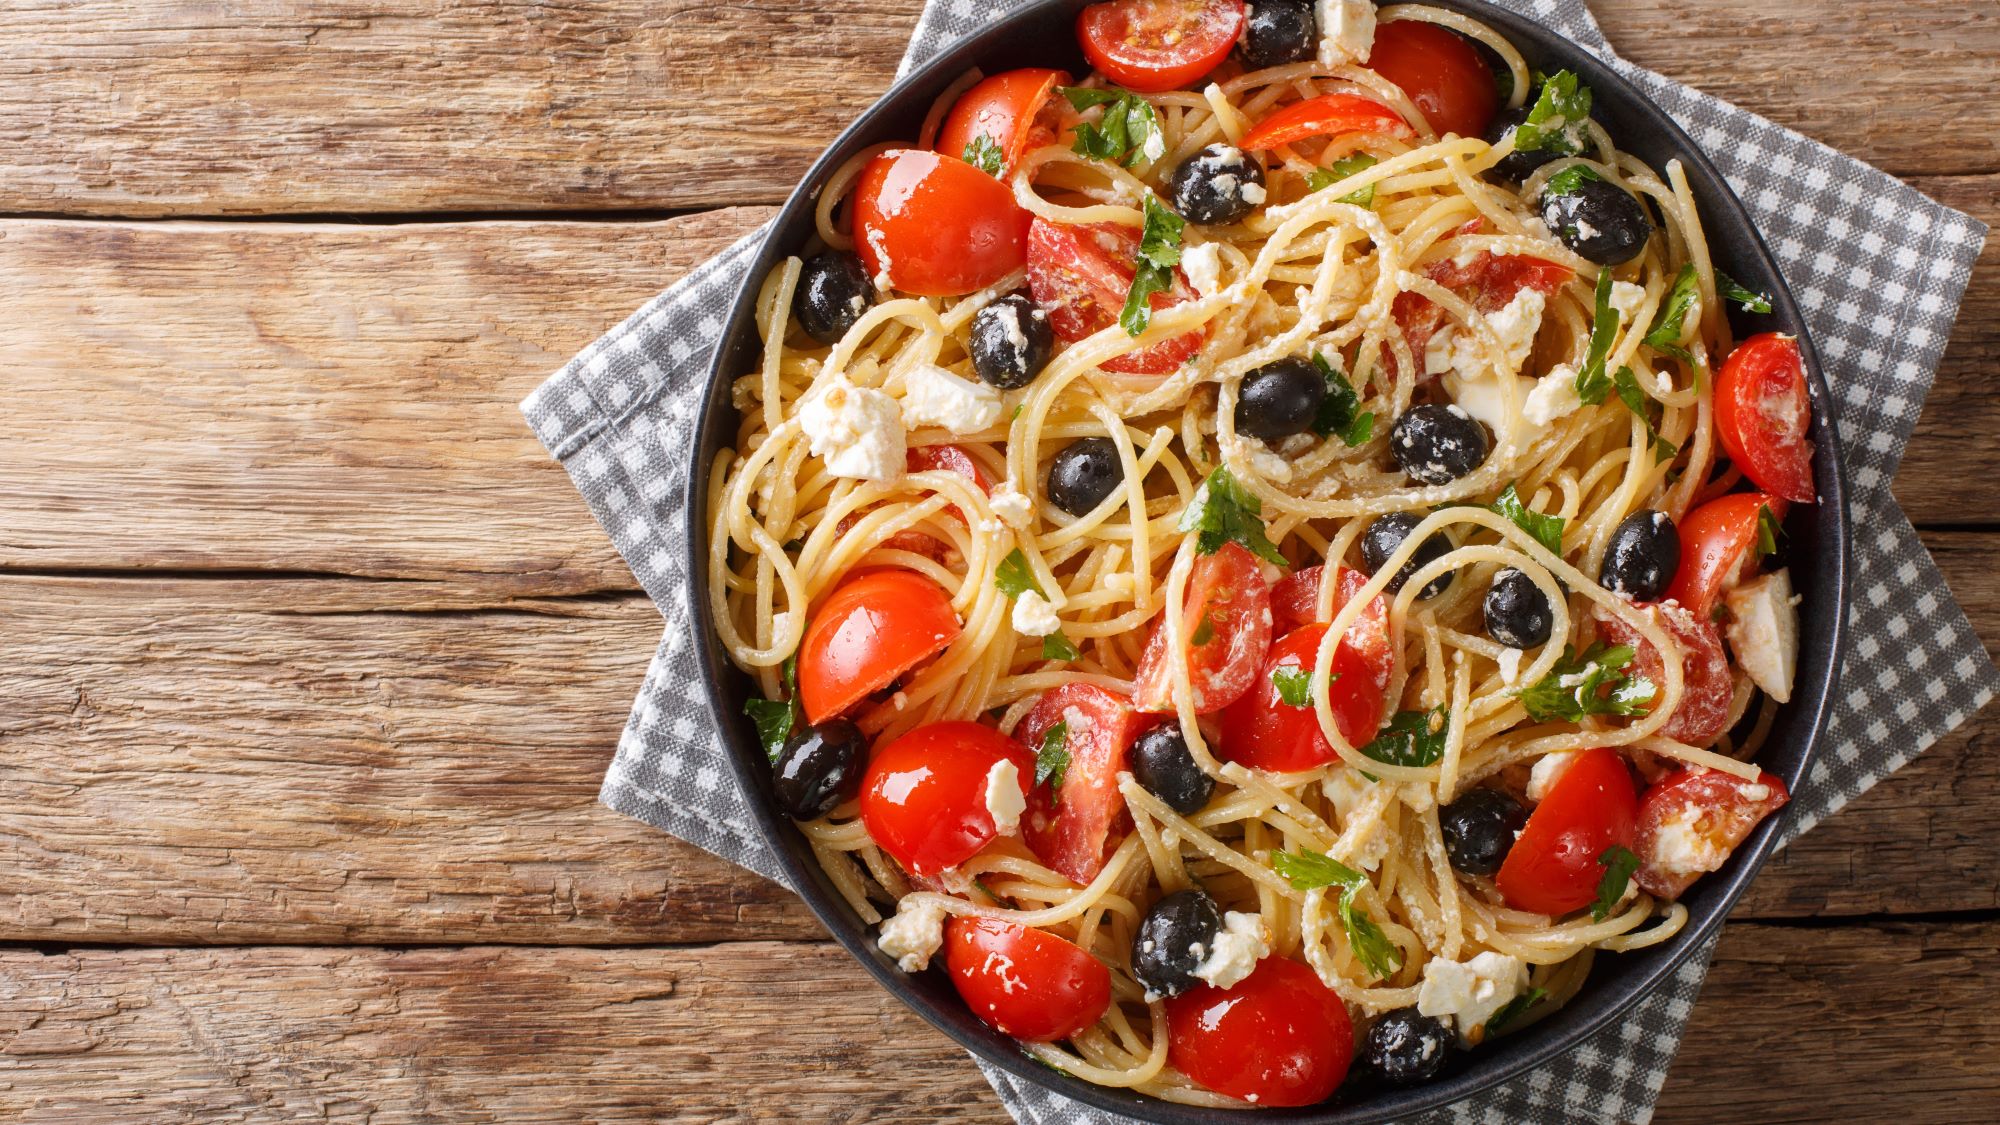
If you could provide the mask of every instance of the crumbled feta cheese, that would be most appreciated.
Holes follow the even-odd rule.
[[[1425,375],[1430,376],[1439,375],[1451,370],[1454,362],[1456,324],[1445,323],[1427,341],[1424,356]]]
[[[1270,933],[1260,915],[1231,911],[1225,914],[1222,929],[1218,931],[1211,948],[1195,970],[1196,976],[1217,988],[1228,989],[1248,976],[1260,960],[1271,952]]]
[[[873,251],[878,263],[878,269],[872,280],[875,288],[883,292],[889,292],[892,287],[892,262],[886,247],[886,231],[880,227],[872,227],[867,231],[866,238],[869,246]]]
[[[1545,799],[1551,787],[1576,757],[1576,751],[1562,751],[1547,754],[1537,760],[1532,769],[1526,792],[1529,800],[1538,803]]]
[[[1504,683],[1513,684],[1518,678],[1524,653],[1522,649],[1508,647],[1503,648],[1497,659],[1498,667]]]
[[[1528,986],[1528,973],[1525,964],[1518,958],[1489,951],[1481,953],[1464,963],[1435,958],[1425,965],[1422,982],[1418,991],[1418,1009],[1421,1014],[1453,1021],[1463,1042],[1472,1042],[1471,1033],[1482,1028],[1491,1017]]]
[[[1012,835],[1018,831],[1019,819],[1026,806],[1026,800],[1018,769],[1012,761],[1003,759],[994,764],[987,774],[984,798],[985,806],[994,824],[999,835]]]
[[[1160,130],[1156,128],[1149,131],[1141,151],[1147,161],[1157,161],[1165,155],[1166,151],[1164,138]]]
[[[1085,737],[1092,730],[1092,723],[1089,717],[1076,706],[1065,707],[1062,713],[1062,719],[1066,727],[1068,737],[1072,739]]]
[[[1243,199],[1254,206],[1261,205],[1266,201],[1267,195],[1265,186],[1253,182],[1244,184],[1239,193]]]
[[[1613,281],[1609,297],[1610,303],[1619,315],[1622,321],[1631,321],[1636,315],[1645,298],[1646,291],[1642,286],[1620,281]]]
[[[1009,480],[996,489],[989,498],[989,505],[995,515],[1008,526],[1018,529],[1029,527],[1034,515],[1034,504],[1030,498],[1015,488]]]
[[[1286,459],[1274,453],[1259,439],[1239,436],[1235,437],[1233,451],[1261,476],[1280,483],[1288,482],[1292,476],[1292,467]]]
[[[904,419],[895,399],[883,392],[858,386],[838,374],[818,380],[798,404],[798,417],[812,454],[824,459],[828,472],[835,476],[890,482],[903,474],[906,456]]]
[[[1368,780],[1358,770],[1344,766],[1335,770],[1322,784],[1323,791],[1334,806],[1337,815],[1343,824],[1347,822],[1356,806],[1369,795],[1378,783]]]
[[[1573,412],[1582,405],[1575,389],[1576,372],[1569,365],[1560,365],[1539,379],[1524,401],[1522,408],[1522,417],[1532,424],[1546,425]]]
[[[1220,243],[1211,242],[1198,245],[1183,251],[1180,262],[1181,269],[1192,287],[1202,297],[1212,296],[1221,291],[1220,268]]]
[[[1482,364],[1469,369],[1461,368],[1445,376],[1445,386],[1452,399],[1465,413],[1484,424],[1496,434],[1506,432],[1508,419],[1513,416],[1507,397],[1508,383],[1514,384],[1512,401],[1516,410],[1536,384],[1533,379],[1499,372],[1487,365]]]
[[[1322,34],[1317,53],[1319,64],[1327,67],[1363,62],[1371,55],[1378,17],[1372,0],[1317,0],[1317,22]]]
[[[1486,324],[1502,345],[1508,373],[1518,373],[1524,368],[1532,350],[1546,306],[1546,296],[1535,289],[1523,289],[1505,306],[1485,316]],[[1461,373],[1487,367],[1487,351],[1481,338],[1474,333],[1456,338],[1454,344],[1452,364]]]
[[[926,969],[930,958],[941,947],[946,910],[933,900],[918,901],[915,895],[904,898],[899,904],[896,914],[881,925],[878,947],[897,960],[898,967],[909,974]]]
[[[1029,350],[1029,342],[1020,323],[1018,305],[1010,303],[999,303],[990,306],[995,323],[999,324],[1009,347],[1016,355],[1026,356]]]
[[[1578,240],[1587,240],[1597,238],[1601,232],[1581,217],[1575,219],[1574,227]]]
[[[1367,825],[1366,832],[1358,842],[1344,849],[1353,866],[1365,872],[1375,872],[1389,853],[1391,844],[1386,822],[1378,817]],[[1336,845],[1336,850],[1343,850],[1342,845],[1352,833],[1351,827],[1343,832],[1342,841]]]
[[[1798,598],[1793,593],[1787,569],[1780,569],[1727,591],[1724,601],[1732,618],[1726,627],[1726,636],[1740,666],[1753,682],[1777,703],[1788,703],[1796,670],[1799,643]]]
[[[1025,636],[1044,637],[1057,632],[1062,625],[1052,604],[1035,591],[1029,589],[1015,599],[1011,617],[1015,631]]]
[[[975,433],[997,425],[1003,413],[1003,403],[998,390],[982,382],[968,381],[934,365],[922,364],[905,374],[902,413],[905,424],[912,427],[929,424],[940,426],[955,434]]]
[[[1689,806],[1662,822],[1656,830],[1648,863],[1661,872],[1670,875],[1698,874],[1717,870],[1729,858],[1730,850],[1697,828],[1704,814],[1700,807]]]

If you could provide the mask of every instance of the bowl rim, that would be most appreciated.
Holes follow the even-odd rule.
[[[876,122],[901,112],[943,73],[957,74],[1011,41],[1024,27],[1061,9],[1081,9],[1089,0],[1031,0],[958,40],[899,78],[828,145],[768,225],[716,340],[697,415],[696,454],[688,459],[684,547],[694,654],[704,685],[701,701],[750,804],[756,832],[771,849],[790,884],[834,938],[884,988],[983,1063],[1028,1084],[1102,1110],[1167,1125],[1207,1125],[1240,1117],[1242,1110],[1194,1107],[1087,1082],[1033,1061],[1012,1040],[975,1023],[964,1010],[926,994],[874,948],[872,933],[803,858],[795,827],[758,795],[770,772],[764,753],[722,701],[723,679],[741,675],[720,652],[706,590],[709,462],[699,451],[727,446],[716,440],[718,419],[737,415],[725,399],[733,379],[730,342],[755,329],[755,304],[766,273],[790,247],[776,245],[777,233],[816,205],[819,185]],[[1722,173],[1670,116],[1607,61],[1538,21],[1482,0],[1427,0],[1473,16],[1520,45],[1524,41],[1579,73],[1598,96],[1646,119],[1686,168],[1690,183],[1705,190],[1704,219],[1718,206],[1744,233],[1722,257],[1756,260],[1770,279],[1775,321],[1790,326],[1802,349],[1810,395],[1821,518],[1831,521],[1832,553],[1817,564],[1830,572],[1837,594],[1825,664],[1816,680],[1793,685],[1802,746],[1790,785],[1795,792],[1808,775],[1823,741],[1847,644],[1852,582],[1850,509],[1831,396],[1803,315],[1763,236]],[[1710,893],[1679,934],[1657,948],[1666,954],[1604,982],[1593,979],[1564,1009],[1589,1009],[1587,1016],[1538,1035],[1536,1026],[1508,1038],[1505,1053],[1487,1053],[1434,1083],[1379,1092],[1359,1103],[1335,1100],[1308,1107],[1260,1110],[1258,1119],[1348,1125],[1388,1121],[1444,1106],[1487,1091],[1578,1047],[1663,987],[1713,935],[1769,857],[1789,819],[1789,811],[1767,819],[1735,853],[1726,869],[1705,879]]]

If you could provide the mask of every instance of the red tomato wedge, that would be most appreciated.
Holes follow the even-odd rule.
[[[886,275],[894,289],[926,296],[959,296],[995,283],[1023,264],[1030,214],[1016,204],[1009,186],[958,158],[915,149],[888,151],[872,159],[861,172],[852,196],[854,246],[870,276]]]
[[[1265,662],[1271,642],[1270,588],[1254,555],[1231,541],[1216,552],[1196,560],[1187,586],[1181,621],[1181,637],[1189,646],[1187,662],[1196,711],[1206,715],[1222,710],[1249,690]],[[1175,710],[1168,662],[1166,622],[1156,622],[1136,672],[1133,707],[1140,712],[1169,714]]]
[[[1042,120],[1055,86],[1070,84],[1070,75],[1060,70],[1030,68],[1004,72],[980,81],[964,93],[952,107],[936,139],[935,150],[943,155],[964,159],[974,140],[988,137],[1001,153],[1004,172],[1011,172],[1025,151],[1053,142],[1056,134],[1052,122]]]
[[[1661,736],[1698,747],[1708,747],[1726,730],[1734,686],[1719,628],[1705,617],[1698,617],[1675,602],[1664,602],[1643,608],[1679,645],[1682,651],[1683,694],[1678,707],[1657,732]],[[1599,634],[1611,645],[1631,645],[1637,654],[1632,667],[1664,690],[1663,660],[1652,644],[1622,620],[1596,611]]]
[[[799,693],[809,722],[816,723],[841,714],[867,696],[889,685],[904,673],[946,648],[959,634],[961,626],[944,589],[925,575],[902,569],[886,569],[858,575],[841,584],[816,608],[805,630],[798,657]]]
[[[1732,576],[1740,573],[1747,558],[1754,559],[1760,512],[1768,507],[1781,518],[1786,502],[1758,493],[1729,494],[1696,508],[1680,521],[1681,561],[1666,598],[1684,606],[1699,619],[1707,619],[1720,594]]]
[[[1452,259],[1440,260],[1426,270],[1428,278],[1468,299],[1484,315],[1506,308],[1522,290],[1532,289],[1548,296],[1566,285],[1575,275],[1567,266],[1523,255],[1495,255],[1483,250],[1475,252],[1463,265]],[[1419,363],[1430,339],[1446,319],[1443,309],[1423,294],[1402,291],[1392,303],[1392,313]]]
[[[1067,724],[1066,745],[1070,758],[1060,789],[1052,793],[1047,785],[1033,788],[1023,822],[1023,835],[1031,850],[1047,865],[1082,885],[1095,878],[1125,830],[1125,803],[1118,789],[1118,774],[1127,768],[1128,749],[1146,724],[1124,698],[1096,685],[1071,683],[1046,693],[1024,719],[1016,736],[1031,749],[1038,752],[1048,731],[1059,723]]]
[[[1612,846],[1630,847],[1634,844],[1637,797],[1628,767],[1617,753],[1602,747],[1581,752],[1554,782],[1516,839],[1495,879],[1508,906],[1557,917],[1593,903],[1603,871],[1598,858]]]
[[[1077,341],[1116,324],[1134,278],[1140,233],[1117,223],[1082,227],[1053,224],[1036,217],[1029,232],[1027,248],[1028,281],[1034,301],[1048,313],[1052,330],[1065,341]],[[1206,334],[1199,328],[1102,363],[1105,371],[1143,375],[1163,375],[1175,369],[1198,351]],[[1156,312],[1192,300],[1197,295],[1177,268],[1172,288],[1150,295],[1149,306]]]
[[[1482,137],[1500,105],[1499,92],[1494,75],[1470,41],[1436,24],[1412,20],[1396,20],[1379,24],[1367,66],[1402,89],[1411,98],[1436,134]]]
[[[1813,446],[1807,435],[1813,416],[1797,339],[1768,332],[1745,340],[1730,354],[1716,377],[1714,404],[1716,435],[1732,461],[1762,490],[1794,502],[1809,503],[1816,499],[1812,470]]]
[[[1096,1024],[1109,1007],[1111,982],[1106,966],[1076,945],[1046,932],[992,919],[956,916],[946,923],[944,946],[948,975],[971,1011],[984,1022],[1007,1035],[1030,1042],[1051,1042],[1069,1038]]]
[[[1353,1057],[1353,1027],[1343,1001],[1308,967],[1287,957],[1265,957],[1250,975],[1226,991],[1204,984],[1165,1001],[1169,1028],[1169,1063],[1205,1088],[1234,1097],[1253,1100],[1260,1107],[1308,1106],[1325,1100],[1342,1084]]]
[[[1280,774],[1308,770],[1338,757],[1321,730],[1316,709],[1310,704],[1298,707],[1285,702],[1276,684],[1279,673],[1310,673],[1329,626],[1314,621],[1274,642],[1271,656],[1258,683],[1222,713],[1218,753],[1223,759]],[[1351,745],[1360,746],[1371,740],[1380,727],[1389,668],[1388,661],[1374,662],[1367,652],[1343,641],[1334,654],[1328,700],[1342,735]],[[1386,645],[1379,655],[1387,658]]]
[[[1242,31],[1246,10],[1242,0],[1110,0],[1085,7],[1077,18],[1076,35],[1090,64],[1120,85],[1145,94],[1179,88],[1209,73],[1226,57]]]
[[[1256,124],[1243,138],[1240,147],[1246,151],[1266,150],[1316,136],[1340,136],[1352,134],[1377,134],[1409,139],[1416,133],[1399,114],[1378,102],[1353,94],[1336,93],[1322,95],[1285,106]]]
[[[932,876],[965,862],[999,834],[985,800],[989,773],[1001,760],[1014,763],[1024,799],[1033,778],[1034,756],[1023,746],[992,728],[969,722],[941,722],[919,727],[874,752],[864,776],[860,802],[862,819],[871,838],[905,869],[918,876]]]
[[[1324,566],[1299,568],[1279,581],[1272,589],[1273,633],[1282,636],[1317,620],[1315,612]],[[1343,643],[1356,647],[1367,653],[1371,662],[1387,666],[1391,663],[1387,597],[1379,594],[1349,628]],[[1358,571],[1337,567],[1338,582],[1331,609],[1337,615],[1368,581],[1368,576]]]
[[[1701,875],[1718,869],[1763,819],[1788,803],[1789,793],[1781,779],[1763,772],[1754,783],[1719,771],[1684,768],[1647,790],[1639,803],[1636,853],[1642,862],[1635,879],[1644,890],[1669,901],[1684,893]]]

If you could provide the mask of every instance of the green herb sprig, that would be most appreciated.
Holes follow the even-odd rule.
[[[1268,538],[1261,517],[1261,500],[1244,489],[1225,466],[1218,466],[1209,475],[1190,506],[1184,511],[1178,525],[1179,532],[1197,534],[1196,550],[1201,554],[1213,554],[1227,542],[1236,542],[1260,558],[1279,566],[1290,565]]]
[[[1544,514],[1528,508],[1520,496],[1515,483],[1510,482],[1489,509],[1508,519],[1526,532],[1551,553],[1560,556],[1562,552],[1561,542],[1566,522],[1563,517]]]
[[[1350,447],[1365,444],[1372,437],[1375,418],[1374,413],[1359,411],[1360,397],[1354,385],[1320,353],[1315,350],[1311,360],[1326,381],[1327,391],[1312,427],[1314,432],[1322,437],[1338,435]]]
[[[1421,767],[1433,764],[1442,758],[1449,731],[1448,709],[1441,705],[1433,709],[1399,711],[1373,740],[1360,748],[1362,755],[1386,764],[1409,767]]]
[[[1150,297],[1172,287],[1175,279],[1174,267],[1181,261],[1184,220],[1148,193],[1144,203],[1144,226],[1133,278],[1119,322],[1128,335],[1136,337],[1143,333],[1150,323]]]
[[[797,679],[797,659],[795,654],[782,664],[781,678],[786,694],[785,700],[748,699],[743,710],[751,719],[769,759],[775,763],[802,718],[802,708],[798,702]]]
[[[1606,647],[1600,640],[1578,655],[1568,646],[1546,677],[1516,693],[1530,717],[1538,721],[1563,720],[1574,722],[1590,715],[1632,716],[1646,714],[1658,691],[1650,679],[1625,670],[1636,658],[1632,646]]]
[[[1090,158],[1121,163],[1128,168],[1147,159],[1148,143],[1164,139],[1158,118],[1152,106],[1140,95],[1121,89],[1066,87],[1060,91],[1077,113],[1096,106],[1105,106],[1104,111],[1098,123],[1079,123],[1074,129],[1073,152]]]
[[[1386,978],[1401,964],[1401,954],[1378,925],[1358,905],[1357,894],[1368,882],[1362,874],[1323,854],[1302,849],[1296,853],[1276,849],[1271,856],[1272,868],[1299,890],[1340,887],[1336,912],[1348,936],[1350,947],[1359,961],[1375,978]]]

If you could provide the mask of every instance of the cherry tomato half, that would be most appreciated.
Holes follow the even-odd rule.
[[[1322,95],[1286,106],[1257,123],[1243,138],[1240,147],[1246,151],[1266,150],[1320,135],[1335,136],[1360,133],[1377,134],[1406,138],[1414,136],[1414,131],[1399,114],[1378,102],[1353,94],[1335,93]]]
[[[1814,446],[1806,436],[1813,416],[1797,339],[1768,332],[1745,340],[1728,356],[1716,378],[1714,406],[1716,434],[1729,457],[1764,491],[1794,502],[1811,503],[1816,497],[1811,464]]]
[[[965,92],[952,107],[936,139],[936,152],[963,159],[969,147],[980,137],[989,138],[1001,152],[1005,172],[1011,172],[1026,150],[1053,142],[1056,132],[1048,123],[1039,121],[1056,86],[1070,84],[1070,75],[1060,70],[1032,68],[1009,71],[984,79]]]
[[[926,296],[960,296],[994,283],[1023,264],[1030,214],[1015,203],[1010,187],[960,159],[922,150],[892,150],[874,157],[863,170],[852,195],[854,247],[871,277],[885,273],[894,289]]]
[[[1496,883],[1507,903],[1516,909],[1557,916],[1591,905],[1604,870],[1598,861],[1603,852],[1614,846],[1630,847],[1634,844],[1637,797],[1628,767],[1617,753],[1604,747],[1582,751],[1557,778],[1520,833],[1496,876]]]
[[[1707,618],[1730,577],[1738,574],[1757,543],[1760,514],[1766,507],[1781,516],[1785,502],[1759,493],[1729,494],[1696,508],[1680,521],[1681,561],[1674,580],[1667,593],[1667,599],[1683,605],[1698,618]]]
[[[1663,899],[1676,899],[1704,873],[1718,869],[1764,818],[1788,803],[1789,793],[1781,779],[1763,772],[1754,783],[1719,771],[1685,768],[1648,789],[1639,803],[1636,853],[1642,862],[1635,879],[1643,889]]]
[[[911,570],[892,569],[869,572],[847,580],[822,602],[807,625],[799,652],[798,669],[800,696],[809,722],[817,723],[840,714],[949,645],[960,633],[960,624],[946,592],[934,581]]]
[[[1066,746],[1070,759],[1059,792],[1042,785],[1034,788],[1023,820],[1025,841],[1045,864],[1082,885],[1094,879],[1129,824],[1122,824],[1126,806],[1118,788],[1118,774],[1126,769],[1129,747],[1146,724],[1124,698],[1094,684],[1071,683],[1046,693],[1024,719],[1016,734],[1028,747],[1039,750],[1048,731],[1058,723],[1066,723]]]
[[[1054,224],[1036,217],[1028,236],[1027,259],[1029,287],[1036,303],[1048,312],[1052,330],[1065,341],[1080,340],[1117,323],[1134,278],[1140,233],[1114,223],[1083,227]],[[1199,328],[1102,363],[1105,371],[1144,375],[1161,375],[1176,369],[1199,349],[1206,333]],[[1157,311],[1195,299],[1195,292],[1176,267],[1173,286],[1150,296],[1148,305]]]
[[[932,876],[966,861],[999,834],[986,802],[988,775],[1000,761],[1013,761],[1025,799],[1034,774],[1034,756],[1018,743],[990,727],[970,722],[941,722],[919,727],[874,752],[864,776],[860,802],[862,819],[871,839],[907,870],[919,876]]]
[[[1328,763],[1338,757],[1321,730],[1316,709],[1310,704],[1298,707],[1285,702],[1276,684],[1279,672],[1310,673],[1329,625],[1313,621],[1275,642],[1261,678],[1251,689],[1222,713],[1218,752],[1221,757],[1250,767],[1283,773],[1297,772]],[[1334,654],[1328,696],[1338,729],[1351,746],[1361,746],[1373,738],[1380,726],[1390,666],[1386,644],[1371,652],[1343,641]],[[1365,620],[1349,630],[1348,637],[1368,628]]]
[[[1092,66],[1123,87],[1143,93],[1160,92],[1184,86],[1214,69],[1227,55],[1242,31],[1246,13],[1243,0],[1109,0],[1084,7],[1077,20],[1076,33],[1084,53]]]
[[[1705,617],[1699,617],[1671,600],[1643,608],[1681,647],[1683,693],[1678,707],[1657,732],[1660,736],[1698,747],[1710,746],[1726,729],[1735,686],[1718,627]],[[1655,647],[1622,619],[1595,611],[1599,632],[1610,645],[1632,645],[1637,653],[1632,667],[1664,691],[1663,661]]]
[[[1402,89],[1412,99],[1436,134],[1482,137],[1500,105],[1496,78],[1470,41],[1439,25],[1415,20],[1395,20],[1379,24],[1367,66]]]
[[[1250,975],[1226,991],[1203,984],[1165,1002],[1169,1028],[1169,1062],[1203,1087],[1266,1107],[1306,1106],[1325,1100],[1342,1084],[1353,1055],[1353,1025],[1343,1002],[1309,967],[1290,959],[1274,956],[1263,959]]]
[[[1232,541],[1214,553],[1197,558],[1187,585],[1180,634],[1189,647],[1187,661],[1196,713],[1209,714],[1222,710],[1250,690],[1268,655],[1271,637],[1270,588],[1254,555]],[[1141,712],[1172,713],[1174,706],[1168,659],[1166,621],[1156,622],[1136,672],[1133,707]]]
[[[1109,1007],[1111,982],[1108,969],[1097,959],[1070,942],[1042,931],[991,919],[955,916],[946,923],[944,949],[949,977],[970,1009],[979,1019],[1007,1035],[1030,1042],[1051,1042],[1069,1038],[1096,1024]]]
[[[1457,258],[1446,258],[1430,266],[1425,273],[1431,280],[1466,297],[1484,315],[1506,308],[1520,292],[1529,288],[1548,296],[1566,285],[1575,275],[1568,267],[1525,255],[1495,255],[1481,249],[1461,263]],[[1421,293],[1401,291],[1392,303],[1392,312],[1413,354],[1421,359],[1429,340],[1446,320],[1443,308]]]

